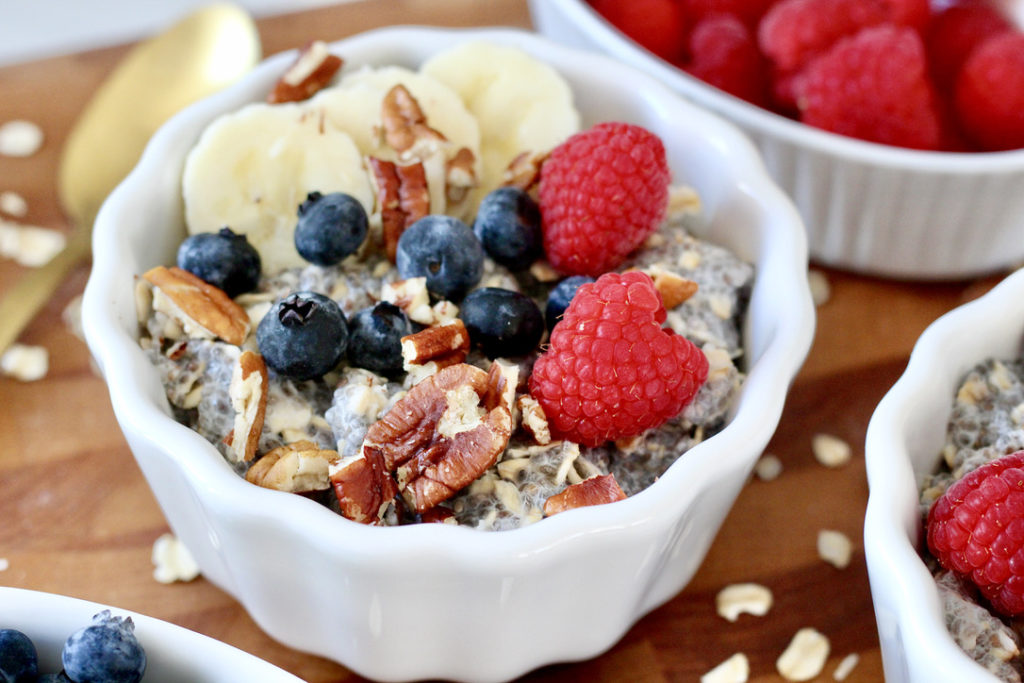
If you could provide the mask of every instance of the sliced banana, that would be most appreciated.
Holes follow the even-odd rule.
[[[580,129],[580,116],[574,105],[572,92],[567,83],[555,69],[517,48],[477,41],[462,44],[438,54],[422,65],[421,72],[449,86],[459,94],[468,110],[474,115],[480,128],[482,161],[481,194],[499,185],[505,170],[513,158],[523,151],[547,151]]]
[[[296,251],[293,237],[298,207],[311,191],[329,192],[342,191],[354,196],[370,214],[374,207],[374,194],[358,148],[348,133],[334,125],[317,111],[302,104],[270,105],[259,103],[220,117],[207,128],[187,158],[183,176],[183,191],[188,231],[192,233],[217,230],[224,226],[245,234],[260,254],[266,273],[307,264]]]
[[[382,103],[386,94],[396,85],[403,85],[416,100],[426,118],[427,125],[442,134],[447,142],[418,149],[412,158],[423,162],[430,192],[431,213],[445,213],[449,208],[446,202],[446,162],[462,147],[468,148],[477,159],[474,171],[480,173],[480,132],[474,116],[467,110],[458,94],[449,87],[430,76],[397,66],[376,68],[367,67],[345,74],[337,86],[323,91],[309,102],[309,107],[322,111],[326,119],[338,128],[349,133],[363,154],[393,161],[407,161],[385,142],[382,133]]]

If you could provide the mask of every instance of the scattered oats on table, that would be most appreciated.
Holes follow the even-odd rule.
[[[749,678],[749,663],[748,659],[744,653],[736,653],[703,675],[701,675],[700,683],[746,683]]]
[[[813,679],[821,673],[828,658],[830,650],[830,644],[826,636],[813,628],[805,627],[797,631],[790,643],[777,660],[776,667],[779,673],[789,681],[807,681]]]
[[[812,451],[817,461],[824,466],[832,468],[843,466],[849,462],[852,456],[851,446],[845,441],[831,434],[820,433],[813,436],[812,443]]]
[[[40,346],[33,346],[14,343],[0,357],[0,372],[5,375],[24,382],[36,381],[43,378],[48,373],[49,359],[47,348]]]
[[[36,153],[43,144],[44,136],[42,129],[34,123],[24,120],[11,120],[0,125],[0,156],[27,157]]]

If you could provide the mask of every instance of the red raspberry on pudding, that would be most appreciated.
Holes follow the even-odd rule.
[[[529,381],[530,394],[542,405],[554,436],[589,446],[597,446],[607,441],[633,436],[660,425],[679,414],[693,398],[708,375],[708,361],[701,350],[684,337],[662,327],[667,313],[650,277],[638,270],[620,274],[608,273],[578,289],[562,319],[553,329],[548,350],[536,360]]]
[[[665,216],[671,177],[662,140],[649,131],[633,124],[615,122],[598,124],[569,138],[554,149],[542,166],[539,193],[544,249],[551,265],[564,274],[598,276],[616,268],[658,228]]]

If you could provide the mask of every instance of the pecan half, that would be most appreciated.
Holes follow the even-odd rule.
[[[341,58],[329,53],[326,43],[318,40],[310,42],[301,49],[296,59],[277,82],[267,97],[267,102],[271,104],[302,101],[309,98],[328,85],[343,63]]]
[[[234,368],[229,387],[229,397],[235,412],[234,428],[226,441],[230,449],[230,454],[235,462],[252,460],[255,454],[265,418],[269,384],[267,368],[261,355],[247,350],[242,352]]]
[[[425,170],[421,161],[403,165],[370,156],[368,160],[376,188],[377,204],[380,212],[385,250],[388,259],[394,264],[399,238],[406,228],[420,218],[428,214],[430,210],[430,199]]]
[[[331,450],[322,450],[311,441],[303,440],[272,449],[253,464],[246,473],[246,479],[250,482],[266,488],[295,493],[330,489],[329,468],[330,464],[338,459],[338,452]]]
[[[561,492],[550,497],[544,502],[544,516],[550,516],[570,509],[613,502],[625,499],[625,495],[612,474],[590,477],[577,484],[572,484]]]
[[[180,322],[186,334],[191,337],[206,338],[218,338],[235,345],[241,345],[248,334],[250,327],[250,320],[244,309],[232,300],[220,289],[207,283],[190,272],[177,267],[158,266],[143,274],[143,278],[154,286],[153,308],[166,314]]]
[[[413,152],[415,147],[446,142],[445,136],[428,125],[424,114],[418,102],[403,84],[397,84],[386,93],[381,103],[381,115],[385,142],[397,152],[400,158]]]
[[[514,187],[524,191],[529,191],[539,182],[541,169],[544,162],[549,157],[549,152],[538,152],[524,151],[512,159],[503,174],[502,185]]]
[[[329,478],[339,505],[341,514],[347,518],[356,522],[367,524],[378,524],[398,492],[397,485],[385,463],[381,449],[364,446],[361,453],[332,464],[329,469]]]
[[[468,331],[460,318],[454,318],[450,323],[427,328],[419,332],[401,338],[401,345],[404,368],[409,371],[415,366],[422,366],[433,361],[438,369],[462,362],[466,357],[470,348],[470,339]]]

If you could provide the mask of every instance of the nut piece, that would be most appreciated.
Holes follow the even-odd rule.
[[[401,309],[409,319],[424,325],[432,325],[435,321],[435,315],[430,303],[425,277],[415,277],[383,284],[381,292],[381,300],[391,303]]]
[[[422,162],[400,165],[393,162],[369,156],[368,161],[375,184],[378,209],[380,213],[385,251],[389,260],[394,263],[399,238],[407,227],[430,212],[430,198],[424,166]]]
[[[655,288],[660,293],[665,309],[670,310],[686,301],[698,291],[698,283],[680,276],[672,272],[658,268],[647,271],[653,280]]]
[[[44,135],[41,128],[36,124],[26,120],[12,120],[0,125],[0,156],[27,157],[36,153],[42,145],[44,139]]]
[[[812,628],[801,628],[794,636],[789,645],[776,661],[776,668],[783,677],[790,681],[807,681],[813,679],[822,671],[830,653],[830,645],[828,640],[823,634]]]
[[[579,483],[571,485],[559,493],[549,497],[544,503],[544,516],[551,516],[570,509],[613,502],[625,499],[625,495],[612,474],[594,476]]]
[[[229,394],[235,414],[233,430],[226,441],[234,462],[248,462],[254,457],[265,418],[269,383],[268,374],[264,360],[260,354],[247,350],[241,353],[234,367],[229,387]]]
[[[456,204],[465,199],[471,189],[475,188],[478,184],[475,168],[476,158],[472,151],[465,147],[461,147],[456,152],[454,156],[446,161],[445,172],[446,183],[445,188],[446,198],[449,204]]]
[[[502,185],[515,187],[525,192],[529,191],[539,182],[542,164],[549,157],[549,152],[523,151],[511,160],[502,177]]]
[[[468,354],[470,347],[469,333],[461,319],[455,318],[449,323],[428,328],[416,333],[401,338],[401,344],[404,369],[408,372],[415,366],[423,366],[432,362],[440,369],[462,362]]]
[[[10,345],[0,358],[0,373],[23,382],[36,381],[45,377],[48,371],[48,362],[49,358],[47,348],[40,346],[32,346],[15,343]]]
[[[850,461],[852,453],[850,445],[841,439],[830,434],[820,433],[814,435],[812,439],[812,449],[815,457],[819,463],[827,467],[835,468],[846,464]]]
[[[538,445],[548,445],[551,441],[551,435],[547,419],[542,406],[532,396],[525,394],[518,398],[517,405],[522,417],[521,422],[522,426],[534,439]]]
[[[756,583],[741,583],[727,586],[716,595],[716,610],[720,616],[731,622],[737,621],[739,615],[745,613],[763,617],[773,605],[773,595],[769,589]]]
[[[228,297],[222,290],[207,283],[190,272],[177,267],[158,266],[144,273],[143,278],[154,286],[154,309],[161,311],[180,322],[189,337],[210,338],[218,337],[231,344],[238,346],[242,344],[250,330],[250,320],[244,309]]]
[[[457,521],[454,513],[446,507],[439,506],[425,511],[419,515],[419,523],[439,523],[457,525]]]
[[[516,391],[518,384],[520,369],[518,365],[506,363],[495,359],[488,370],[487,391],[483,398],[484,409],[489,411],[501,406],[511,414],[514,408]]]
[[[361,453],[331,464],[328,471],[330,483],[333,488],[343,516],[358,523],[371,524],[378,524],[397,494],[397,486],[384,462],[380,449],[364,446]]]
[[[817,543],[817,550],[820,558],[839,569],[843,569],[850,565],[852,551],[852,542],[846,535],[839,531],[823,529],[818,532]]]
[[[297,58],[277,82],[267,97],[267,103],[274,104],[306,100],[325,87],[344,63],[342,59],[329,53],[326,43],[318,40],[309,43],[301,49]]]
[[[705,674],[701,676],[700,683],[746,683],[749,678],[749,662],[745,654],[741,653],[736,653]]]
[[[671,221],[679,221],[690,215],[696,215],[700,214],[702,207],[701,199],[696,189],[690,186],[681,185],[669,187],[669,195],[666,213],[666,218]]]
[[[385,142],[399,153],[401,159],[405,154],[416,155],[414,148],[432,144],[436,146],[446,141],[444,135],[429,126],[426,122],[426,118],[415,97],[402,84],[397,84],[388,91],[382,100],[381,111]]]
[[[321,450],[314,442],[303,440],[272,449],[256,461],[246,473],[246,479],[250,482],[266,488],[295,493],[330,489],[329,465],[338,460],[338,453],[333,450]]]

